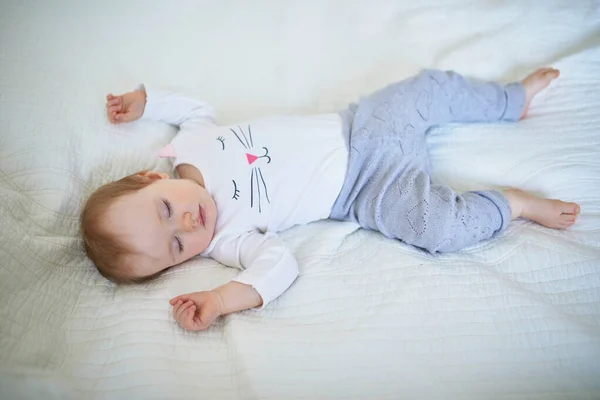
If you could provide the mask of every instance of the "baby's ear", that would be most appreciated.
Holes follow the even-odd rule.
[[[138,175],[150,180],[168,179],[170,178],[168,174],[154,171],[143,171],[138,173]]]

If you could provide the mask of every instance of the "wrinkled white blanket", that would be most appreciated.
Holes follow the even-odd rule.
[[[600,398],[600,5],[593,1],[464,1],[339,1],[100,2],[64,1],[2,1],[0,28],[0,398],[149,399],[347,399],[448,398],[499,399]],[[364,93],[427,68],[453,69],[473,77],[511,81],[544,64],[561,68],[562,77],[534,100],[529,117],[517,125],[474,125],[443,128],[431,134],[434,179],[461,189],[515,186],[582,204],[582,215],[576,226],[564,233],[517,221],[499,238],[458,253],[435,257],[348,224],[325,221],[292,229],[283,236],[299,259],[301,276],[289,291],[265,310],[243,312],[220,320],[208,332],[184,333],[173,320],[166,300],[179,293],[212,288],[237,273],[208,260],[192,260],[152,284],[117,288],[99,276],[80,250],[77,215],[86,196],[99,184],[143,168],[169,169],[155,154],[174,135],[170,128],[150,122],[111,127],[103,113],[105,93],[128,91],[140,82],[187,92],[214,105],[222,123],[273,113],[311,113],[338,110]]]

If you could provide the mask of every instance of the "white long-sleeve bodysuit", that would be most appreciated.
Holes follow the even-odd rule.
[[[171,143],[174,167],[183,164],[191,164],[202,173],[206,189],[214,199],[217,209],[217,218],[214,238],[202,255],[213,258],[226,266],[236,267],[243,270],[234,280],[254,287],[263,299],[263,307],[284,292],[298,276],[297,262],[277,233],[293,226],[327,218],[343,185],[348,163],[348,152],[340,114],[325,114],[313,116],[272,116],[232,126],[219,126],[214,123],[214,111],[210,106],[182,95],[145,89],[148,97],[143,119],[159,120],[179,127],[179,132]]]

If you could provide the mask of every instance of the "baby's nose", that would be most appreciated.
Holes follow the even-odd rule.
[[[186,212],[183,217],[183,227],[184,231],[189,232],[193,230],[194,228],[194,224],[191,213],[187,212]]]

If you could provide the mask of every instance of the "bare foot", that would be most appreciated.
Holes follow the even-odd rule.
[[[559,70],[551,68],[541,68],[528,75],[522,82],[525,89],[526,99],[524,110],[521,119],[525,117],[529,109],[530,103],[534,96],[549,85],[551,81],[557,78],[560,74]]]
[[[557,229],[566,229],[575,223],[577,216],[580,212],[580,206],[575,203],[569,203],[558,200],[545,199],[536,197],[517,189],[508,189],[505,194],[511,206],[513,220],[519,217],[524,217],[547,227]]]

